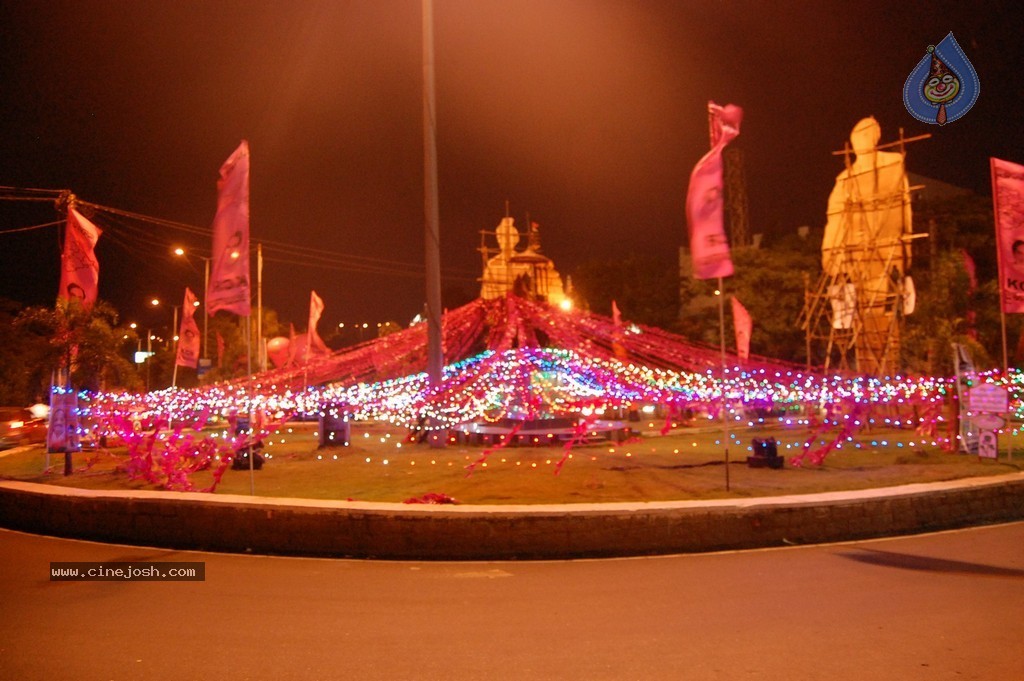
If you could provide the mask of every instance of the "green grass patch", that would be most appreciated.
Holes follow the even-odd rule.
[[[662,437],[656,424],[640,424],[648,429],[639,437],[626,443],[598,443],[574,446],[559,471],[565,448],[520,446],[492,449],[482,462],[487,447],[453,445],[438,449],[405,441],[405,430],[379,423],[354,423],[350,446],[317,448],[316,424],[299,423],[282,426],[266,442],[264,467],[250,477],[248,470],[228,470],[215,493],[248,495],[253,484],[257,496],[397,502],[431,493],[445,494],[464,504],[519,504],[628,502],[751,497],[838,491],[1018,472],[1024,459],[1024,437],[1001,436],[998,461],[944,451],[910,429],[878,428],[866,430],[827,457],[822,466],[793,467],[788,460],[800,451],[809,433],[806,427],[774,425],[730,428],[729,467],[730,491],[725,489],[726,467],[721,428],[678,429]],[[63,454],[49,454],[51,470],[45,471],[46,453],[38,446],[0,452],[0,478],[92,489],[158,489],[141,481],[130,479],[121,469],[128,456],[122,447],[74,454],[74,474],[63,476]],[[780,441],[779,452],[787,461],[782,471],[746,466],[752,438],[774,437]],[[212,481],[208,471],[193,475],[195,488],[207,487]],[[1008,459],[1007,446],[1019,453]],[[466,467],[477,462],[471,473]]]

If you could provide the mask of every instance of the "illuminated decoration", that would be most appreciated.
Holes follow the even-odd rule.
[[[486,259],[491,251],[482,245],[481,252],[486,260],[482,279],[481,298],[487,300],[506,296],[511,293],[521,297],[542,301],[561,307],[568,300],[563,287],[562,281],[551,260],[540,253],[539,224],[531,222],[527,248],[521,251],[514,250],[521,237],[514,225],[514,219],[507,216],[502,219],[495,232],[500,251],[493,257]]]
[[[266,438],[270,430],[298,414],[383,422],[404,427],[414,435],[428,424],[453,433],[474,423],[560,419],[570,425],[562,459],[552,464],[556,470],[571,457],[570,450],[622,409],[661,415],[665,434],[679,421],[721,420],[723,409],[729,423],[753,425],[746,414],[756,410],[780,414],[780,423],[806,425],[807,435],[802,444],[787,444],[792,464],[820,464],[829,453],[848,445],[863,428],[881,420],[914,430],[935,445],[956,448],[955,411],[948,415],[956,393],[955,379],[904,376],[858,377],[812,373],[759,357],[741,363],[735,356],[723,371],[718,348],[699,345],[667,332],[575,310],[567,313],[547,304],[511,297],[475,301],[444,316],[446,362],[441,381],[431,388],[425,371],[425,333],[422,324],[315,360],[308,365],[311,387],[302,387],[302,370],[274,370],[244,380],[187,390],[170,389],[144,394],[106,393],[80,396],[80,410],[91,431],[82,435],[94,440],[102,435],[122,437],[129,446],[133,475],[173,489],[190,489],[189,474],[205,467],[223,474],[225,458]],[[1024,375],[1017,369],[1005,376],[999,372],[979,373],[976,380],[1006,386],[1018,418],[1023,416]],[[232,423],[241,415],[250,415],[253,432],[236,435]],[[508,437],[469,466],[485,465],[488,455],[512,441]],[[223,432],[211,433],[210,427],[226,422]]]
[[[876,119],[869,117],[857,122],[842,153],[846,167],[838,176],[828,200],[827,219],[822,246],[822,274],[814,291],[809,291],[801,322],[810,343],[812,339],[826,340],[825,367],[830,367],[834,353],[838,353],[838,369],[852,369],[864,374],[881,375],[897,371],[902,318],[914,308],[908,297],[913,288],[905,282],[911,263],[911,240],[926,234],[913,235],[910,191],[904,164],[906,142],[927,137],[901,138],[893,144],[879,145],[881,131]],[[852,367],[848,360],[851,351],[855,359]],[[882,151],[895,145],[898,151]]]

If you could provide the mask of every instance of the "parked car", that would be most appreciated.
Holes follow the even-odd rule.
[[[0,449],[4,449],[25,444],[42,443],[46,441],[47,433],[47,424],[45,419],[35,417],[29,409],[17,407],[0,407]]]

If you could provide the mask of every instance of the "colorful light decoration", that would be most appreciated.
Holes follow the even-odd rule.
[[[749,409],[801,411],[812,434],[791,461],[819,463],[863,426],[876,420],[875,411],[890,409],[912,416],[882,418],[896,425],[911,426],[941,442],[953,443],[955,434],[938,432],[952,423],[942,413],[955,394],[955,379],[939,377],[863,377],[815,374],[763,358],[755,365],[738,363],[721,371],[717,351],[657,329],[636,326],[622,327],[594,314],[559,309],[510,297],[468,305],[445,316],[446,348],[455,353],[485,343],[489,348],[445,366],[441,383],[432,389],[423,371],[369,382],[355,379],[421,363],[426,336],[422,325],[345,350],[301,368],[279,370],[240,381],[187,390],[170,389],[144,394],[106,393],[81,395],[83,416],[100,432],[127,435],[126,424],[142,423],[144,433],[163,423],[207,422],[248,414],[268,424],[279,424],[296,415],[329,414],[333,417],[387,422],[417,431],[428,427],[452,429],[465,423],[574,417],[583,425],[604,412],[656,406],[667,415],[664,433],[671,428],[674,415],[689,411],[715,421],[725,409],[728,420],[743,424]],[[1008,387],[1015,416],[1024,417],[1024,374],[1015,369],[1005,376],[996,371],[980,373],[976,380]],[[251,442],[226,432],[220,437],[231,444],[204,445],[209,451],[245,447]],[[334,379],[328,384],[301,389],[295,382],[303,373],[321,380]],[[195,448],[197,443],[182,436],[180,426],[168,447]],[[251,439],[262,440],[270,431],[257,427]],[[187,480],[169,475],[177,488],[187,488]],[[635,362],[615,357],[624,353]]]

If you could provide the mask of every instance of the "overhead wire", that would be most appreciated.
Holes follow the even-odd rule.
[[[317,247],[310,247],[261,238],[259,242],[264,246],[264,261],[307,266],[330,270],[412,278],[423,276],[424,264],[354,254],[333,252]],[[76,204],[104,214],[103,222],[118,227],[120,233],[108,228],[104,231],[105,238],[131,253],[135,252],[134,246],[145,245],[155,250],[169,251],[178,240],[160,238],[132,223],[133,220],[171,229],[188,235],[212,238],[213,229],[154,217],[75,198]],[[0,187],[0,200],[55,201],[70,194],[69,190],[32,189],[8,187]],[[446,268],[442,278],[451,281],[478,281],[477,272],[456,268]],[[61,220],[44,226],[61,225]],[[40,225],[25,230],[44,227]]]
[[[64,220],[55,221],[27,227],[0,230],[0,235],[31,231],[33,230],[57,226],[64,224]]]
[[[70,194],[69,190],[63,190],[31,188],[23,188],[0,186],[0,200],[25,201],[54,201],[58,199],[63,195]]]

